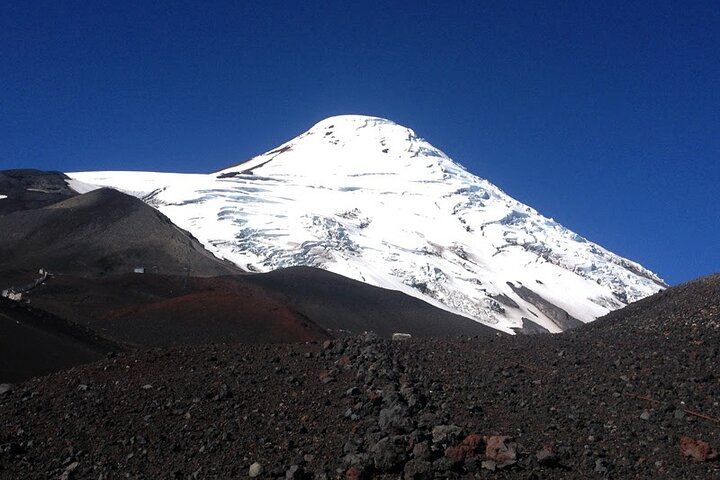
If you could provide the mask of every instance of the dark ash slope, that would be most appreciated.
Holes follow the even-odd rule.
[[[317,478],[357,478],[357,474],[394,478],[468,477],[514,479],[543,478],[720,478],[720,463],[712,458],[712,448],[720,448],[720,385],[716,368],[720,361],[720,277],[714,276],[663,292],[611,317],[560,335],[411,340],[400,343],[360,336],[321,344],[237,346],[209,346],[126,354],[20,385],[0,398],[0,478],[99,478],[244,478],[255,461],[263,466],[263,477],[302,478],[302,473]],[[513,463],[495,455],[493,465],[485,447],[505,434],[506,457],[516,456]],[[706,459],[698,449],[687,449],[695,441],[708,442]],[[695,453],[697,461],[682,455]]]
[[[4,298],[0,298],[0,383],[21,381],[34,376],[43,375],[79,364],[98,360],[105,357],[108,352],[119,351],[122,347],[97,336],[94,332],[68,322],[60,318]]]
[[[247,276],[243,280],[286,298],[287,303],[335,335],[340,336],[371,331],[380,336],[388,338],[394,333],[407,333],[418,336],[497,335],[498,331],[462,316],[445,311],[401,292],[376,287],[324,270],[307,267],[292,267],[267,273]]]
[[[32,291],[28,297],[34,306],[71,320],[115,341],[138,347],[195,345],[205,343],[258,343],[299,342],[328,339],[330,335],[308,318],[260,288],[242,282],[244,277],[189,277],[147,274],[126,274],[95,279],[63,276],[50,279],[43,287]]]
[[[54,273],[93,276],[132,272],[133,268],[140,266],[156,273],[171,274],[186,274],[189,267],[191,275],[207,276],[237,273],[241,270],[214,257],[195,239],[177,227],[164,215],[135,198],[112,189],[100,189],[37,209],[14,212],[0,217],[0,272],[31,272],[43,268]]]

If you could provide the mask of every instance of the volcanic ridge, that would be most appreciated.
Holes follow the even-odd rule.
[[[238,165],[207,175],[148,172],[76,172],[67,175],[86,184],[113,187],[143,199],[198,239],[210,251],[248,271],[266,272],[294,266],[318,267],[369,284],[405,293],[441,308],[508,333],[538,331],[559,332],[594,319],[666,287],[660,278],[640,265],[612,253],[514,199],[488,181],[469,172],[410,129],[385,119],[356,115],[344,115],[323,120],[304,133],[278,147]]]

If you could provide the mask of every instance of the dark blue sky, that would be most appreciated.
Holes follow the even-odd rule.
[[[217,2],[119,2],[7,1],[0,3],[0,168],[32,167],[65,171],[115,169],[205,172],[236,163],[279,144],[332,114],[359,113],[386,117],[411,128],[473,172],[490,180],[512,195],[581,234],[656,271],[672,284],[720,270],[720,2],[477,1],[307,2],[265,0]]]

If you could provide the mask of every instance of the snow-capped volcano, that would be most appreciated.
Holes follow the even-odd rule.
[[[210,174],[171,174],[147,172],[93,172],[71,173],[75,190],[91,189],[93,185],[110,186],[135,195],[156,207],[181,227],[189,231],[211,251],[252,272],[299,265],[319,267],[378,286],[402,291],[445,309],[509,332],[516,330],[557,332],[593,319],[660,290],[665,285],[660,278],[638,264],[611,253],[505,194],[491,183],[472,174],[409,129],[381,118],[350,115],[325,119],[301,135],[268,152],[236,166]]]

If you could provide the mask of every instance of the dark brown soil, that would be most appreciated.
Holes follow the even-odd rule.
[[[244,478],[255,461],[262,466],[261,478],[359,478],[365,476],[419,478],[447,477],[510,478],[623,478],[720,479],[720,464],[712,455],[720,446],[720,276],[711,277],[669,290],[592,324],[560,335],[407,340],[395,342],[364,336],[314,343],[287,345],[216,345],[127,353],[18,385],[0,397],[0,478]]]

